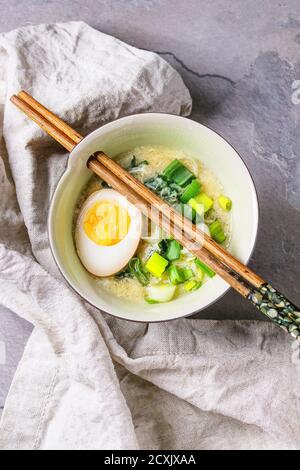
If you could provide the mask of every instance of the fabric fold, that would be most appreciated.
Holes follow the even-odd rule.
[[[172,322],[148,325],[131,323],[110,317],[85,304],[66,284],[56,267],[50,252],[47,236],[46,216],[53,191],[66,166],[67,154],[55,142],[10,104],[9,97],[21,89],[26,90],[84,135],[111,120],[129,114],[151,111],[188,115],[191,111],[191,97],[178,73],[156,54],[134,48],[116,39],[94,30],[81,21],[62,24],[30,26],[0,36],[1,92],[1,113],[0,180],[1,187],[0,210],[0,303],[32,323],[35,327],[15,376],[1,420],[0,431],[0,449],[108,449],[167,448],[171,449],[240,448],[297,448],[300,444],[297,428],[299,420],[299,366],[291,340],[273,325],[261,322],[227,322],[184,319]]]

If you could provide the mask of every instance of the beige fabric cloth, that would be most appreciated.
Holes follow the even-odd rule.
[[[178,74],[164,61],[155,54],[138,50],[78,22],[67,24],[32,26],[0,36],[0,45],[3,136],[0,149],[0,303],[33,323],[35,327],[15,376],[1,421],[0,444],[1,449],[211,449],[296,448],[300,446],[299,424],[299,366],[291,339],[273,325],[257,322],[221,322],[184,319],[168,323],[147,325],[130,323],[105,316],[87,305],[66,286],[51,257],[46,232],[46,216],[50,198],[66,163],[67,155],[62,149],[7,101],[12,93],[25,89],[84,134],[106,122],[125,114],[148,111],[162,111],[187,115],[191,108],[190,96]]]

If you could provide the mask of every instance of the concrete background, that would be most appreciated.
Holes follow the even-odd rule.
[[[179,71],[192,94],[194,105],[192,118],[213,128],[227,138],[243,157],[252,174],[258,191],[261,213],[257,246],[250,266],[287,294],[296,304],[300,304],[299,282],[300,274],[299,261],[300,155],[300,106],[292,103],[293,82],[300,79],[300,0],[230,0],[183,0],[0,0],[0,33],[29,24],[82,20],[99,30],[115,36],[137,47],[157,51]],[[0,340],[6,344],[6,365],[0,365],[0,408],[3,404],[9,385],[31,329],[30,325],[6,310],[0,309]],[[198,316],[204,318],[262,319],[260,314],[233,292],[229,292],[222,300]]]

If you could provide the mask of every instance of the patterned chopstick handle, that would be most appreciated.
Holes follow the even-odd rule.
[[[248,299],[265,315],[290,334],[295,338],[300,341],[300,310],[283,295],[267,283],[262,285],[257,289],[253,289],[248,296]]]

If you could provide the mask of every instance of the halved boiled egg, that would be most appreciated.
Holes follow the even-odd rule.
[[[86,200],[81,209],[78,217],[75,232],[75,242],[78,255],[82,263],[89,272],[97,276],[109,276],[118,272],[123,269],[134,255],[140,241],[142,228],[142,216],[140,211],[123,196],[113,189],[103,189],[94,193]]]

